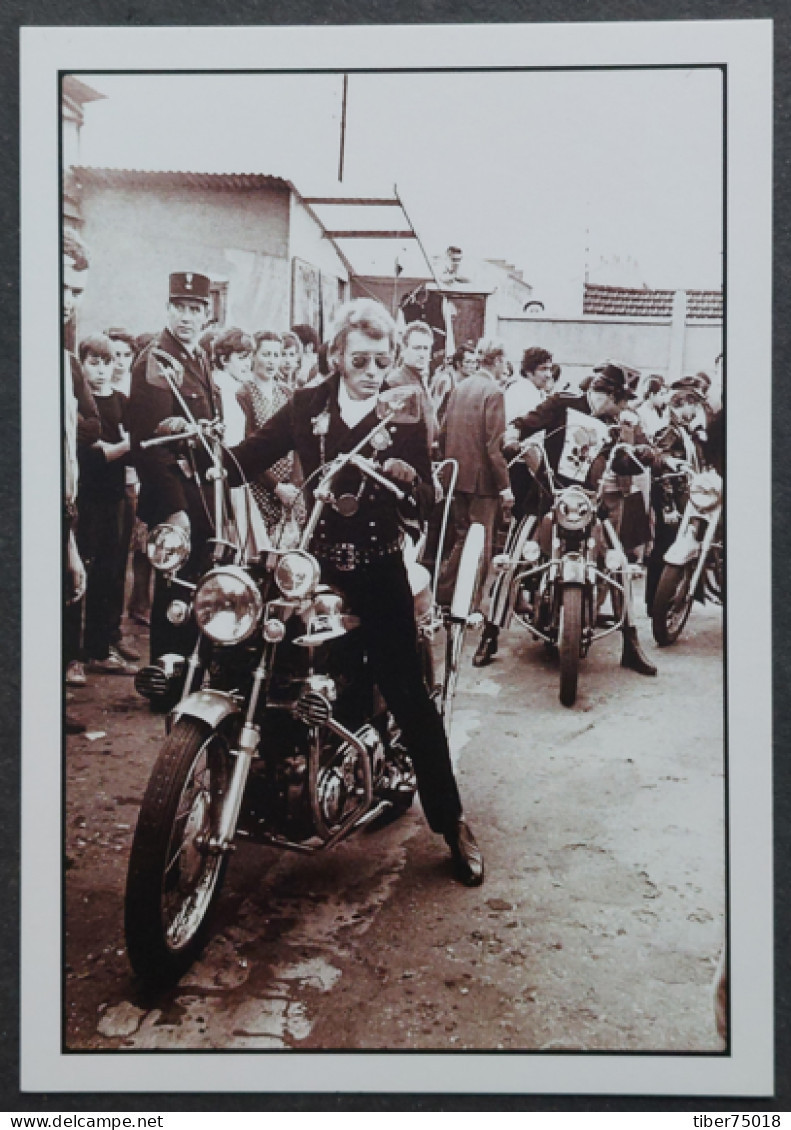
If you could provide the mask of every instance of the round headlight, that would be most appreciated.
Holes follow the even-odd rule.
[[[569,530],[579,530],[583,528],[590,522],[592,515],[592,504],[587,495],[579,488],[571,487],[561,492],[557,500],[556,509],[558,520],[561,526]]]
[[[317,560],[306,552],[298,550],[285,553],[277,564],[274,575],[276,583],[284,596],[288,598],[299,599],[313,592],[319,581],[320,569]]]
[[[521,555],[523,560],[529,563],[536,561],[541,557],[541,548],[539,542],[528,538],[525,542],[522,548]]]
[[[233,644],[243,641],[251,635],[260,621],[263,611],[262,597],[255,583],[243,569],[234,566],[216,568],[206,575],[198,585],[194,599],[194,615],[199,628],[213,641],[220,644]]]
[[[148,558],[155,569],[164,572],[173,572],[180,567],[190,554],[190,541],[188,533],[180,527],[167,524],[159,524],[149,533],[146,550]]]
[[[690,487],[690,501],[699,511],[704,512],[714,509],[720,502],[721,493],[720,489],[721,481],[718,475],[704,472],[694,478]]]

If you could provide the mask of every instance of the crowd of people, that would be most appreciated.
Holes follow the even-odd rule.
[[[485,527],[485,562],[491,561],[498,536],[536,504],[530,467],[508,457],[526,435],[552,430],[569,405],[606,421],[616,421],[626,407],[633,411],[636,441],[650,465],[650,452],[670,451],[682,458],[705,445],[711,462],[719,416],[708,377],[702,373],[667,384],[661,375],[640,376],[615,362],[602,363],[579,384],[566,380],[549,350],[536,345],[523,350],[516,369],[504,344],[491,339],[461,344],[450,357],[435,351],[437,334],[422,321],[397,328],[387,309],[373,300],[357,300],[342,308],[337,325],[324,344],[310,325],[249,330],[209,326],[210,279],[195,271],[170,275],[162,331],[135,335],[118,324],[80,338],[65,362],[65,575],[64,658],[67,686],[82,686],[95,675],[134,675],[142,656],[125,626],[131,622],[148,628],[151,660],[165,653],[189,654],[191,625],[171,623],[166,614],[171,597],[162,573],[153,574],[146,553],[147,530],[163,521],[189,532],[191,550],[183,575],[199,575],[211,521],[196,467],[168,445],[141,447],[175,417],[223,421],[225,446],[233,450],[233,467],[245,469],[255,506],[243,509],[273,544],[295,546],[306,518],[303,478],[322,463],[330,440],[337,451],[364,426],[380,387],[414,386],[421,409],[420,427],[394,444],[383,469],[405,489],[412,519],[428,528],[428,553],[436,552],[436,517],[430,513],[442,490],[429,460],[454,459],[458,465],[451,533],[440,571],[439,602],[450,602],[466,531],[476,521]],[[411,747],[428,822],[447,839],[463,882],[481,881],[484,863],[462,814],[443,729],[408,655],[414,615],[402,626],[408,595],[400,550],[404,513],[388,512],[381,495],[350,483],[357,507],[349,515],[322,520],[313,547],[331,581],[333,575],[365,612],[381,688]],[[67,233],[64,250],[64,320],[73,321],[89,272],[88,255],[78,239]],[[647,547],[649,605],[669,533],[666,499],[650,482],[643,491],[654,513]],[[478,667],[491,662],[498,648],[497,594],[483,574],[475,598],[486,614],[485,628],[473,661]],[[648,675],[656,672],[624,631],[624,664]],[[85,726],[67,711],[67,728],[76,732]],[[161,377],[164,371],[178,374],[177,386]],[[374,599],[374,591],[389,593],[389,602]],[[389,644],[379,655],[376,638]],[[326,417],[326,436],[316,425]]]

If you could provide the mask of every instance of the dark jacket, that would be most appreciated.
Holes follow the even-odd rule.
[[[565,432],[569,408],[589,417],[593,414],[586,394],[572,396],[561,393],[549,397],[526,416],[512,421],[519,431],[520,439],[524,439],[543,430],[545,434],[544,445],[549,464],[561,483],[566,485],[573,480],[557,475],[566,437]],[[593,460],[583,485],[587,490],[595,489],[605,468],[608,454],[612,444],[609,440]],[[625,452],[616,456],[613,463],[613,469],[617,475],[628,476],[639,474],[641,469]],[[645,444],[645,435],[638,429],[634,437],[634,443]],[[603,423],[615,424],[615,420],[602,419]]]
[[[335,480],[333,492],[337,499],[344,494],[359,495],[359,508],[353,516],[345,517],[329,506],[325,506],[315,540],[329,544],[352,543],[359,549],[375,548],[396,541],[404,522],[418,520],[434,500],[425,421],[421,420],[416,424],[388,425],[391,444],[380,452],[367,445],[361,453],[382,463],[392,457],[411,464],[419,478],[402,503],[385,489],[352,467],[345,469]],[[307,502],[312,503],[312,489],[322,476],[316,473],[323,462],[329,462],[338,454],[351,450],[374,426],[377,420],[374,409],[350,430],[341,419],[338,404],[339,377],[336,373],[318,386],[295,391],[292,401],[285,405],[255,434],[233,449],[232,453],[250,480],[292,450],[297,453],[306,479],[311,478]],[[232,460],[227,461],[231,485],[240,482]],[[323,437],[317,433],[326,422],[327,432]]]
[[[142,450],[138,447],[142,440],[151,438],[163,419],[174,416],[184,417],[185,413],[169,388],[161,389],[148,382],[146,375],[149,367],[157,366],[150,350],[155,347],[171,355],[183,365],[184,375],[180,393],[195,419],[212,419],[222,414],[220,396],[212,381],[208,359],[201,348],[191,355],[167,328],[142,352],[133,365],[128,412],[132,460],[137,469],[141,486],[138,509],[141,519],[151,525],[160,522],[173,513],[184,509],[193,519],[200,501],[194,481],[185,470],[184,458],[170,444]]]

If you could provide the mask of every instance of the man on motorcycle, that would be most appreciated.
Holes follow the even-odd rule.
[[[652,615],[654,599],[664,564],[664,555],[675,539],[686,502],[686,477],[678,471],[685,466],[698,470],[707,464],[708,435],[705,425],[706,387],[697,377],[689,376],[678,380],[669,387],[670,399],[669,403],[670,423],[656,434],[653,441],[656,450],[651,492],[651,502],[654,518],[653,544],[647,563],[645,597],[648,615]]]
[[[402,501],[350,465],[338,475],[334,485],[335,503],[324,510],[311,549],[322,565],[322,580],[343,591],[359,619],[372,674],[397,724],[414,765],[423,809],[432,830],[443,835],[450,848],[456,875],[465,885],[474,886],[483,882],[483,856],[463,816],[444,728],[424,683],[418,657],[414,604],[401,549],[405,523],[420,521],[434,495],[425,421],[392,425],[362,452],[380,460],[381,471],[406,493]],[[342,307],[330,349],[334,372],[323,384],[301,390],[254,435],[233,449],[227,465],[232,484],[235,480],[234,459],[248,477],[256,476],[292,449],[298,453],[306,480],[340,453],[351,451],[377,424],[376,398],[393,364],[396,344],[396,325],[381,303],[361,298]]]
[[[575,482],[589,490],[597,488],[606,464],[611,440],[600,447],[585,436],[582,441],[574,434],[578,429],[567,425],[575,413],[595,418],[610,426],[616,424],[621,412],[636,395],[629,386],[624,368],[610,361],[597,367],[580,394],[559,393],[550,397],[525,416],[514,421],[505,438],[506,453],[515,454],[521,441],[540,432],[545,433],[544,445],[548,462],[558,484],[567,485]],[[627,609],[622,630],[623,646],[621,665],[644,675],[653,676],[658,672],[641,650],[631,609]],[[479,667],[488,664],[496,653],[500,626],[491,612],[472,663]],[[643,469],[625,452],[618,452],[612,463],[614,474],[628,477],[639,473]],[[636,447],[636,456],[650,459],[651,449],[643,445]],[[542,491],[542,496],[548,502],[550,496]],[[539,502],[539,514],[544,503]]]

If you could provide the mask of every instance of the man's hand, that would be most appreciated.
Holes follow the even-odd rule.
[[[392,479],[396,482],[408,486],[413,486],[418,476],[416,470],[408,463],[400,459],[394,458],[390,458],[384,463],[383,468],[384,472]]]
[[[87,577],[85,568],[76,546],[76,541],[71,533],[68,544],[68,569],[73,593],[66,603],[71,604],[77,603],[85,594],[87,582]]]
[[[157,437],[183,434],[190,426],[188,422],[184,417],[178,416],[171,416],[163,419],[157,426],[153,434]]]
[[[284,507],[289,508],[293,507],[299,496],[301,490],[292,484],[283,482],[277,484],[274,491],[275,495]]]

